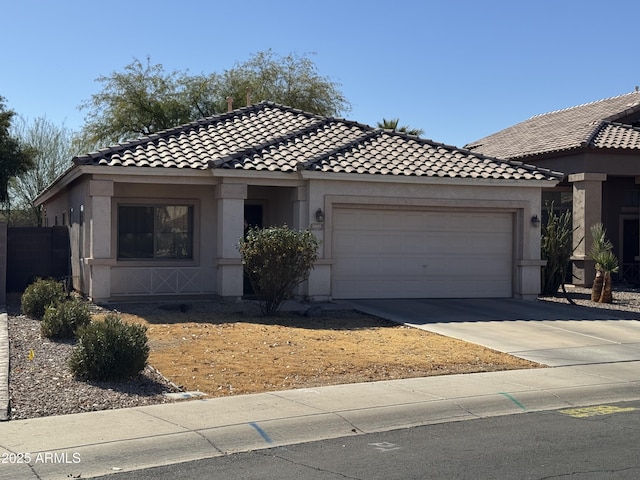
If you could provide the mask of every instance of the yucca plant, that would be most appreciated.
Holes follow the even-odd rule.
[[[543,294],[548,295],[557,295],[559,287],[563,285],[569,269],[571,256],[573,252],[572,243],[572,239],[573,233],[571,211],[565,211],[559,215],[554,212],[553,203],[547,204],[548,218],[546,224],[542,227],[541,250],[542,258],[547,262],[544,271],[544,277]]]
[[[604,303],[611,303],[613,299],[612,288],[611,273],[618,272],[618,261],[612,250],[614,245],[606,238],[606,230],[601,222],[591,226],[591,231],[593,242],[588,256],[595,261],[595,276],[592,288],[591,300],[595,302]]]
[[[611,274],[617,272],[619,268],[618,260],[611,250],[606,250],[601,252],[600,252],[593,258],[601,274],[602,285],[599,298],[596,300],[600,303],[612,303],[613,299]],[[592,300],[593,298],[593,291],[592,293]]]

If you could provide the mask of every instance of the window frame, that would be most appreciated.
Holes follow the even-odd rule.
[[[134,200],[130,201],[122,200],[115,202],[114,219],[116,228],[113,229],[114,233],[115,256],[117,261],[129,264],[137,262],[147,264],[151,263],[156,264],[170,264],[191,265],[197,263],[198,250],[196,241],[198,228],[196,220],[197,216],[197,203],[192,200],[187,200],[177,199],[174,201],[158,201],[154,199],[148,201]],[[153,230],[152,235],[153,245],[152,252],[153,256],[149,257],[125,257],[121,255],[120,234],[120,211],[121,207],[135,207],[152,208],[153,224]],[[189,257],[181,258],[159,257],[157,254],[158,236],[160,232],[157,223],[157,209],[167,207],[186,207],[189,217],[189,230],[191,242],[190,249],[191,253]]]

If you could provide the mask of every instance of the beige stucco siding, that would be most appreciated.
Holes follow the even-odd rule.
[[[110,295],[117,297],[154,295],[197,294],[212,294],[216,292],[217,220],[217,210],[214,195],[214,186],[172,185],[160,185],[129,183],[116,183],[111,201],[111,222],[113,226],[109,235],[113,252],[110,273]],[[117,258],[117,214],[119,205],[147,205],[169,204],[193,206],[193,258],[188,260],[123,260]]]
[[[413,181],[406,183],[394,183],[383,181],[333,181],[310,178],[308,203],[310,218],[317,208],[322,208],[325,214],[325,221],[321,224],[311,224],[312,228],[322,243],[320,255],[321,260],[313,271],[309,281],[309,295],[313,297],[331,296],[334,277],[332,272],[336,259],[333,251],[334,209],[346,207],[389,208],[424,211],[494,212],[498,214],[510,214],[513,219],[512,241],[513,281],[513,295],[517,297],[533,298],[540,290],[540,229],[531,225],[530,220],[533,215],[540,216],[541,188],[525,182],[504,186],[504,182],[470,185],[442,182],[444,184],[420,184]]]
[[[508,220],[510,228],[504,230],[511,236],[504,244],[512,251],[504,256],[511,264],[510,280],[512,296],[534,298],[540,289],[540,229],[531,225],[531,216],[540,214],[541,186],[553,186],[555,182],[453,179],[336,174],[327,175],[318,172],[278,173],[228,171],[207,177],[198,172],[196,177],[180,176],[173,178],[164,172],[155,178],[151,169],[148,175],[85,175],[45,200],[50,226],[54,217],[73,208],[71,229],[73,254],[74,286],[97,301],[139,296],[206,295],[242,296],[242,269],[237,244],[243,230],[243,209],[245,204],[264,204],[264,226],[285,224],[302,229],[308,228],[322,241],[318,261],[309,279],[296,293],[311,299],[321,300],[333,297],[337,269],[334,248],[334,214],[337,210],[366,208],[381,211],[387,209],[418,212],[434,212],[446,216],[446,212],[464,212],[488,214],[487,222]],[[167,261],[118,259],[117,213],[119,204],[189,204],[194,208],[193,243],[193,259]],[[79,223],[80,204],[84,211],[84,224]],[[317,221],[317,209],[322,209],[325,219]]]

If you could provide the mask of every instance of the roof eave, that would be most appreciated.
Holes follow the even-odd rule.
[[[80,167],[74,165],[64,172],[41,192],[37,195],[33,201],[35,206],[39,206],[58,194],[61,190],[81,176],[83,175]]]
[[[404,175],[384,174],[367,174],[335,172],[324,172],[303,170],[299,172],[303,179],[330,180],[365,182],[415,184],[432,185],[488,186],[515,187],[541,187],[546,188],[556,186],[562,179],[562,177],[541,179],[502,179],[479,177],[451,177]]]

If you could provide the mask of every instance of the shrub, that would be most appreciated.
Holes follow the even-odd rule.
[[[276,312],[284,301],[291,296],[295,287],[307,279],[311,269],[317,259],[319,242],[313,233],[306,231],[291,230],[286,226],[261,229],[252,229],[248,231],[245,238],[240,241],[239,247],[245,272],[249,279],[253,289],[260,299],[260,303],[263,314],[270,315]]]
[[[43,336],[52,339],[66,339],[74,337],[77,329],[82,326],[90,323],[90,313],[88,305],[84,302],[78,299],[71,299],[53,305],[49,305],[45,311],[41,325],[41,332]]]
[[[103,321],[93,322],[77,329],[78,343],[72,352],[68,363],[75,377],[97,380],[120,380],[134,376],[144,369],[149,355],[148,341],[145,327],[141,325],[124,323],[117,314],[112,313],[107,315]]]
[[[63,301],[66,297],[63,285],[58,281],[51,279],[38,279],[27,287],[21,297],[21,309],[24,314],[39,320],[43,318],[46,309],[49,305],[56,304]]]

